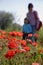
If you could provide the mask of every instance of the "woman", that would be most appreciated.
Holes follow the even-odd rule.
[[[33,11],[33,4],[31,2],[28,6],[28,8],[27,19],[29,19],[30,23],[32,27],[33,35],[36,31],[37,22],[39,22],[39,18],[37,12],[38,11]]]

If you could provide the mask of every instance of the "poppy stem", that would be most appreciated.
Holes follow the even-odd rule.
[[[9,65],[12,65],[11,60],[10,58],[9,63]]]

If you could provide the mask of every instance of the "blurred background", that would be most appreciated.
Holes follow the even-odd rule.
[[[14,30],[19,31],[17,30],[21,31],[24,20],[25,16],[26,18],[26,14],[28,11],[28,5],[29,3],[33,3],[34,6],[34,10],[38,11],[38,13],[39,17],[43,24],[43,0],[0,0],[0,29],[1,29],[5,30],[10,31]]]

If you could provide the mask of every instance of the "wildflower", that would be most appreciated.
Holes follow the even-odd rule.
[[[39,65],[39,63],[32,63],[32,65]]]
[[[34,35],[37,39],[39,36],[39,35],[35,33]]]
[[[26,41],[25,40],[21,40],[21,45],[26,46]]]
[[[0,39],[2,39],[2,36],[0,36]]]
[[[28,37],[32,37],[33,35],[32,34],[28,34]]]
[[[7,33],[10,35],[12,35],[12,32]]]
[[[17,34],[14,30],[13,32],[9,32],[10,35],[13,36],[17,36]]]
[[[8,46],[10,49],[14,48],[18,48],[18,44],[13,42],[9,42],[8,45]]]
[[[43,53],[43,50],[41,49],[38,50],[39,53]]]
[[[23,35],[23,33],[21,32],[17,32],[17,36],[22,37]]]
[[[3,33],[1,34],[6,35],[6,32],[4,31],[1,32]]]
[[[12,34],[12,36],[17,36],[17,32],[13,31]]]
[[[15,55],[15,51],[13,50],[9,50],[5,55],[6,58],[10,59]]]
[[[27,46],[23,48],[27,51],[30,51],[30,47]]]
[[[15,53],[19,53],[19,50],[17,49],[16,48]]]
[[[33,42],[32,45],[36,46],[37,44],[37,42]]]

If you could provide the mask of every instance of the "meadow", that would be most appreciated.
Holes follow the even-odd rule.
[[[22,40],[22,37],[23,33],[19,31],[8,31],[8,28],[7,31],[1,30],[0,31],[0,65],[32,65],[32,63],[40,63],[38,64],[43,65],[43,27],[39,30],[41,31],[38,31],[35,35],[35,36],[37,39],[37,41],[33,43],[31,40]],[[32,34],[28,35],[31,36],[31,35]]]

